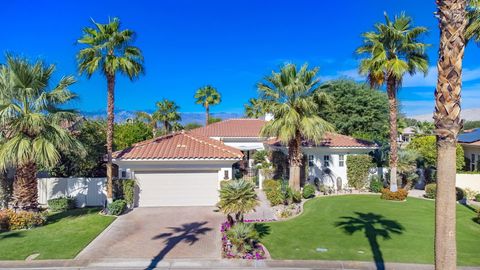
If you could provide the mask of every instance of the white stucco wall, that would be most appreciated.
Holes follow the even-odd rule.
[[[456,177],[456,186],[461,188],[463,189],[468,188],[472,190],[476,191],[480,193],[480,174],[457,174]]]
[[[472,158],[472,155],[475,155],[475,170],[479,170],[480,168],[477,168],[477,165],[480,158],[480,146],[468,145],[462,144],[464,151],[464,156],[470,160],[471,162]],[[471,163],[470,168],[468,168],[468,170],[472,170],[473,167]]]
[[[37,184],[38,186],[38,200],[40,204],[46,204],[49,199],[68,196],[74,197],[76,200],[77,207],[94,206],[103,206],[106,199],[106,178],[38,178]]]

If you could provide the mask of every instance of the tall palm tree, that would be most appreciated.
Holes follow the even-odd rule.
[[[244,106],[245,110],[245,115],[250,118],[258,118],[265,115],[266,111],[264,102],[260,99],[250,98],[247,105],[246,103]]]
[[[178,111],[180,108],[175,102],[167,99],[163,99],[163,100],[156,103],[157,108],[156,112],[153,113],[153,117],[159,121],[163,123],[164,130],[166,134],[170,133],[172,131],[173,125],[176,122],[180,121],[181,117]]]
[[[84,149],[76,139],[65,129],[61,125],[67,121],[73,121],[77,115],[75,111],[62,109],[63,105],[76,98],[76,95],[67,89],[76,81],[72,76],[63,77],[53,89],[49,90],[48,88],[55,69],[54,65],[47,66],[41,60],[31,64],[27,59],[6,55],[7,65],[0,67],[0,126],[8,127],[8,139],[0,147],[0,171],[4,171],[9,166],[16,167],[13,196],[14,204],[22,209],[34,209],[38,206],[37,197],[37,180],[36,176],[38,167],[52,167],[59,161],[61,152],[74,149],[84,154]]]
[[[131,80],[137,78],[144,72],[142,51],[138,48],[132,45],[136,33],[129,29],[121,30],[119,18],[114,18],[106,24],[98,23],[92,20],[94,27],[87,27],[83,29],[83,36],[77,42],[86,46],[77,53],[78,66],[80,73],[85,74],[89,78],[96,72],[98,72],[106,77],[107,81],[107,198],[108,202],[112,202],[112,178],[113,174],[112,167],[113,138],[114,126],[114,91],[117,72],[125,75]]]
[[[210,113],[209,112],[210,106],[219,104],[221,101],[221,96],[219,92],[213,87],[210,85],[208,85],[198,89],[195,94],[194,97],[196,100],[196,104],[200,104],[205,108],[206,114],[206,120],[205,125],[208,126],[209,122]]]
[[[374,31],[363,33],[364,42],[362,46],[358,48],[356,52],[360,55],[365,57],[361,62],[359,68],[360,74],[366,75],[369,82],[372,87],[379,87],[386,84],[387,93],[389,101],[390,135],[390,188],[393,192],[397,190],[397,166],[398,158],[397,154],[398,150],[397,141],[398,134],[397,125],[397,93],[401,86],[404,74],[408,74],[412,75],[418,72],[427,73],[428,69],[428,59],[425,49],[430,45],[421,42],[420,37],[428,30],[424,27],[414,27],[411,17],[407,16],[403,13],[395,17],[392,22],[385,13],[385,23],[379,23],[375,24]]]
[[[152,131],[153,137],[156,137],[157,136],[158,126],[158,118],[157,120],[154,116],[154,114],[150,114],[146,112],[137,112],[136,115],[136,119],[137,119],[144,122],[149,126],[151,127]]]
[[[273,71],[271,76],[267,77],[257,85],[261,99],[268,104],[274,119],[266,124],[261,131],[262,136],[269,137],[276,137],[288,146],[290,169],[289,183],[292,188],[296,190],[300,190],[300,169],[302,162],[301,144],[303,139],[317,143],[321,142],[326,132],[333,131],[333,126],[317,115],[320,109],[316,101],[319,97],[327,95],[319,90],[319,79],[317,78],[318,68],[308,69],[308,65],[304,64],[299,70],[294,64],[285,64],[278,73]]]
[[[437,16],[439,21],[440,33],[439,56],[437,65],[438,69],[438,79],[435,94],[435,108],[434,117],[437,139],[437,191],[435,203],[435,268],[439,270],[456,269],[456,191],[455,187],[456,171],[456,149],[457,137],[462,127],[462,122],[460,116],[461,109],[462,65],[466,40],[464,35],[467,23],[466,10],[467,0],[437,0],[438,9]]]

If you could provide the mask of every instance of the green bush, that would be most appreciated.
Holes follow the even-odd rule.
[[[110,215],[114,215],[116,216],[120,215],[125,211],[126,207],[127,204],[125,200],[119,199],[121,200],[117,200],[111,203],[107,206],[108,212]]]
[[[376,177],[371,179],[369,187],[369,191],[375,193],[380,193],[383,188],[384,188],[383,183],[379,178]]]
[[[268,179],[263,181],[263,189],[266,193],[268,190],[280,188],[280,185],[281,187],[280,181],[272,179]]]
[[[412,149],[416,151],[421,155],[422,159],[426,166],[436,166],[437,151],[436,142],[436,137],[432,135],[430,136],[417,136],[412,139],[409,143],[406,148],[408,149]],[[464,154],[463,147],[459,144],[457,144],[456,149],[456,165],[457,171],[461,171],[465,164]]]
[[[279,186],[278,188],[266,190],[265,193],[267,198],[270,202],[271,206],[275,206],[284,203],[284,195],[281,190]]]
[[[427,184],[425,187],[425,196],[426,198],[435,199],[436,195],[436,184],[434,183],[430,183],[432,184]]]
[[[437,184],[433,183],[425,186],[425,196],[426,198],[435,199],[436,197],[436,185]],[[463,199],[464,197],[465,199],[465,191],[462,189],[458,187],[456,187],[456,200],[458,201]]]
[[[60,211],[65,211],[70,209],[74,209],[76,205],[75,202],[75,198],[69,197],[58,197],[60,198],[56,198],[48,200],[47,202],[50,210],[55,212]]]
[[[308,184],[303,187],[303,189],[302,194],[303,198],[307,199],[311,198],[315,196],[315,188],[312,184]]]
[[[367,155],[349,155],[347,158],[347,172],[348,184],[356,189],[361,189],[365,187],[368,181],[369,169],[374,166],[371,156]]]
[[[475,201],[480,202],[480,194],[477,194],[475,197]]]
[[[293,191],[292,194],[292,201],[295,203],[300,203],[302,199],[302,193],[299,191]]]
[[[134,202],[134,194],[135,184],[135,180],[131,179],[127,179],[129,180],[123,180],[122,188],[123,190],[123,198],[126,202],[128,206],[132,207]]]

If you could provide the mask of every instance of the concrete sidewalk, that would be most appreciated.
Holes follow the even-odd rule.
[[[163,260],[158,262],[155,268],[149,268],[151,261],[142,258],[134,259],[121,258],[123,259],[104,259],[92,261],[88,260],[55,260],[33,261],[0,261],[0,269],[250,269],[322,269],[327,270],[354,269],[369,270],[380,269],[374,263],[370,262],[346,261],[293,260],[269,260],[257,261],[235,260],[209,260],[195,259]],[[394,263],[385,263],[384,269],[393,270],[427,270],[434,269],[433,265]],[[480,270],[480,267],[460,267],[457,269],[466,270]]]

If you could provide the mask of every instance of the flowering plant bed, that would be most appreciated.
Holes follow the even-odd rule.
[[[260,260],[266,259],[266,253],[264,247],[258,241],[252,241],[250,250],[242,252],[238,252],[235,247],[230,240],[228,236],[228,231],[232,228],[231,224],[227,221],[221,224],[222,242],[222,258],[235,259]]]

